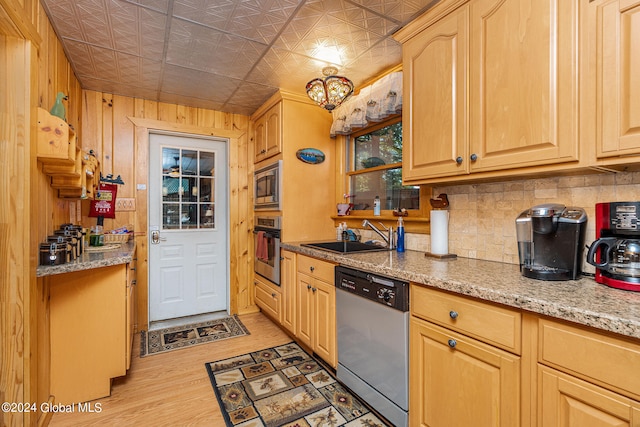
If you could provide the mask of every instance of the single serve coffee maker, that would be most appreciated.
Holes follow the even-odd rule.
[[[535,279],[554,281],[578,279],[582,272],[582,263],[587,216],[584,209],[576,207],[566,207],[561,204],[541,204],[524,211],[517,217],[516,222],[520,269],[523,276]]]
[[[640,291],[640,202],[620,202],[596,203],[596,239],[590,247],[587,256],[587,262],[596,266],[595,281],[615,288],[633,291]]]

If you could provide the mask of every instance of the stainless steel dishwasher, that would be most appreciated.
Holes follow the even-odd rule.
[[[409,314],[409,287],[407,282],[337,265],[335,269],[338,358],[337,378],[364,400],[375,410],[396,426],[408,426],[408,348]]]

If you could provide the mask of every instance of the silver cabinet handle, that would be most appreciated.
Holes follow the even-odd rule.
[[[457,320],[458,314],[456,311],[452,310],[451,310],[449,314],[450,318],[455,320],[456,318]]]
[[[456,340],[454,339],[449,339],[448,342],[449,347],[451,348],[455,348],[457,344]]]

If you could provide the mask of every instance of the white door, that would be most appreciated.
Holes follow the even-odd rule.
[[[224,310],[228,308],[228,247],[227,140],[203,138],[171,134],[151,133],[149,137],[150,152],[149,181],[149,320],[154,321]]]

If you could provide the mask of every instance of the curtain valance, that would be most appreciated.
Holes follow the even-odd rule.
[[[338,135],[349,135],[359,128],[365,127],[372,122],[379,122],[392,115],[402,113],[402,70],[386,75],[372,84],[361,89],[358,95],[352,96],[341,105],[332,111],[333,119],[331,130],[331,137]]]

